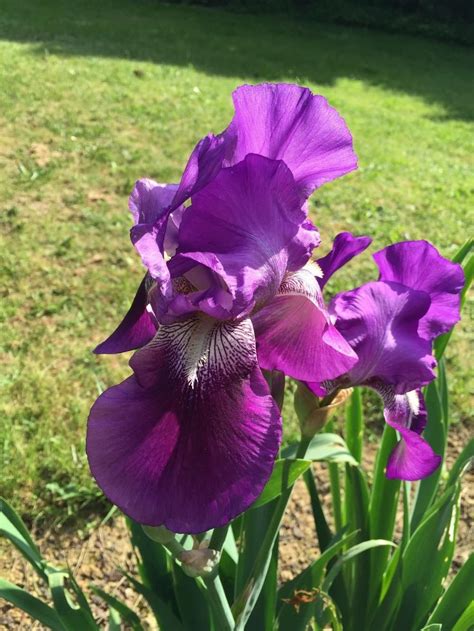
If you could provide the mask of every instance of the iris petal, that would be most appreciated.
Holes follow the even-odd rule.
[[[307,245],[302,245],[296,238],[301,226],[306,220],[292,175],[284,163],[250,154],[236,166],[222,170],[209,185],[193,197],[192,204],[183,215],[179,230],[179,247],[171,265],[172,269],[179,266],[182,259],[189,259],[210,269],[222,279],[234,300],[231,315],[235,316],[249,313],[256,305],[262,304],[276,293],[286,271],[289,261],[302,256],[302,248],[307,249]]]
[[[230,163],[234,164],[245,158],[246,154],[255,153],[274,159],[283,160],[292,172],[300,192],[306,198],[318,187],[357,168],[357,157],[353,151],[351,135],[344,120],[335,109],[330,106],[324,97],[312,94],[310,90],[297,85],[281,84],[242,85],[233,94],[235,113],[232,123],[224,133],[236,138],[236,145]]]
[[[377,281],[365,284],[357,289],[337,295],[330,303],[330,312],[336,316],[336,327],[358,355],[358,361],[346,376],[350,385],[364,384],[373,379],[377,379],[386,384],[393,385],[396,392],[403,393],[417,388],[433,380],[435,376],[433,370],[436,363],[431,353],[431,343],[418,335],[418,324],[429,308],[430,300],[426,293],[413,290],[397,283]]]
[[[235,141],[233,134],[229,133],[216,136],[210,134],[199,141],[193,150],[184,171],[179,185],[171,205],[171,210],[175,209],[208,184],[217,174],[223,166],[226,156],[230,155],[234,147]]]
[[[323,274],[322,278],[319,281],[320,286],[323,287],[335,272],[356,256],[365,250],[371,243],[371,238],[363,236],[359,237],[355,237],[352,233],[346,232],[342,232],[337,235],[334,240],[333,247],[327,255],[317,260]]]
[[[88,428],[87,451],[92,472],[105,494],[127,514],[139,522],[151,525],[163,525],[175,532],[200,532],[223,525],[247,508],[258,496],[271,473],[281,438],[281,415],[270,394],[268,386],[257,365],[252,325],[248,320],[237,323],[220,323],[200,314],[184,322],[161,326],[153,341],[131,359],[136,374],[101,395],[91,410]]]
[[[426,241],[408,241],[394,244],[374,254],[375,261],[380,271],[380,279],[384,281],[394,281],[416,290],[423,291],[429,295],[431,303],[427,312],[420,322],[419,331],[422,336],[430,340],[450,330],[460,318],[460,293],[464,284],[464,274],[461,266],[442,257],[436,249]]]
[[[145,276],[138,289],[131,306],[125,317],[114,332],[103,342],[94,349],[94,353],[99,354],[111,354],[134,350],[143,346],[149,342],[155,335],[157,327],[156,321],[153,315],[147,310],[148,300],[148,293],[147,289],[148,277]]]
[[[131,239],[151,277],[156,280],[160,289],[164,296],[171,297],[171,279],[164,255],[164,246],[169,224],[170,205],[177,191],[177,185],[162,185],[148,179],[137,180],[129,199],[129,207],[134,219],[135,223],[130,232]],[[173,223],[172,230],[176,229]]]
[[[395,394],[392,388],[376,384],[375,388],[382,397],[384,404],[384,415],[387,423],[399,432],[401,439],[392,452],[387,463],[386,476],[391,479],[399,479],[413,481],[422,479],[430,475],[437,469],[441,462],[441,457],[435,453],[429,444],[420,436],[426,424],[427,414],[422,393],[416,390],[403,394]]]
[[[332,323],[323,302],[320,289],[312,272],[304,269],[294,274],[288,274],[281,286],[278,295],[264,307],[252,316],[256,334],[258,355],[260,366],[268,370],[279,370],[294,378],[311,382],[332,379],[350,370],[357,360],[357,356]]]

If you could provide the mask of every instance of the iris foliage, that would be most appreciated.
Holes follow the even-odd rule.
[[[386,425],[374,471],[365,471],[359,461],[363,451],[361,390],[355,390],[346,409],[346,442],[327,427],[311,439],[304,458],[296,459],[297,445],[283,452],[265,489],[253,506],[228,527],[220,528],[197,538],[219,552],[220,560],[207,575],[194,578],[179,560],[180,548],[196,547],[197,540],[189,536],[165,536],[158,529],[145,531],[138,523],[128,520],[131,540],[136,553],[138,577],[125,574],[130,586],[145,599],[162,631],[242,629],[259,630],[337,629],[387,631],[398,630],[465,631],[473,627],[474,611],[471,589],[474,570],[473,554],[452,580],[446,580],[454,553],[463,475],[474,455],[474,442],[470,442],[449,470],[442,469],[416,484],[386,479],[384,472],[386,457],[396,440],[395,430]],[[59,570],[43,558],[18,514],[5,501],[1,502],[0,531],[20,551],[51,593],[47,603],[4,579],[0,580],[0,595],[49,628],[60,631],[99,629],[86,598],[69,569]],[[277,530],[294,481],[303,475],[309,489],[321,553],[295,578],[280,585],[277,580],[278,537]],[[429,418],[428,440],[443,455],[450,423],[447,376],[442,358],[446,340],[441,339],[436,350],[441,361],[439,378],[425,389]],[[137,613],[116,597],[92,586],[93,592],[107,603],[109,610],[108,628],[112,631],[126,626],[137,631],[145,628]],[[329,527],[311,471],[311,462],[317,460],[328,462],[332,493],[332,519],[335,529]],[[397,543],[393,543],[398,500],[403,499],[403,532]],[[472,276],[472,257],[466,267]]]

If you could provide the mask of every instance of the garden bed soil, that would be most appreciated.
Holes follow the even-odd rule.
[[[120,516],[94,528],[86,534],[67,527],[40,531],[33,533],[42,552],[49,561],[60,566],[70,566],[82,588],[88,592],[94,613],[103,628],[107,627],[107,613],[103,602],[89,591],[89,584],[94,584],[119,597],[136,610],[149,629],[155,629],[154,619],[142,600],[131,588],[122,574],[120,567],[134,573],[135,563],[124,519]],[[280,580],[285,581],[292,578],[311,562],[319,553],[308,495],[304,483],[300,479],[296,485],[281,529],[280,542]],[[474,498],[474,472],[467,473],[463,486],[458,541],[452,572],[456,572],[466,560],[473,546]],[[13,547],[0,541],[0,576],[42,596],[44,592],[31,567]],[[39,622],[32,623],[29,617],[2,600],[0,604],[0,629],[41,629]],[[452,427],[448,441],[447,463],[448,468],[470,438],[470,431],[466,425],[459,424]],[[325,505],[330,503],[329,486],[326,465],[315,462],[314,473]],[[377,449],[377,441],[366,445],[364,459],[367,471],[372,469]],[[396,539],[400,534],[400,524],[397,524]]]

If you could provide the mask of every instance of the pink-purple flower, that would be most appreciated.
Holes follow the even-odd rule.
[[[138,181],[131,195],[130,206],[134,222],[130,235],[147,271],[125,320],[95,352],[111,353],[137,349],[130,362],[134,374],[102,394],[92,408],[88,424],[87,451],[92,473],[108,497],[132,518],[146,525],[164,525],[175,532],[199,532],[224,524],[253,504],[269,477],[280,445],[281,417],[261,369],[275,370],[308,382],[332,382],[355,367],[358,355],[335,325],[324,304],[321,289],[308,262],[320,236],[307,214],[307,197],[319,186],[356,168],[352,139],[345,122],[326,100],[297,85],[265,85],[240,87],[234,94],[235,115],[229,127],[219,136],[206,136],[194,149],[178,185],[161,185],[148,179]]]
[[[399,432],[401,439],[388,459],[386,477],[408,480],[418,480],[428,476],[439,466],[441,459],[421,436],[427,420],[427,416],[421,388],[434,379],[436,362],[433,353],[433,340],[439,335],[448,331],[460,319],[460,295],[464,282],[464,275],[460,266],[442,257],[432,245],[425,241],[409,241],[394,244],[373,255],[381,275],[377,281],[367,283],[356,289],[338,294],[330,302],[329,309],[338,330],[358,355],[358,361],[348,372],[333,380],[308,385],[319,395],[326,394],[340,388],[363,385],[373,388],[383,397],[385,421]],[[339,268],[369,245],[370,239],[341,232],[335,240],[333,250],[319,262],[325,273],[325,282]]]

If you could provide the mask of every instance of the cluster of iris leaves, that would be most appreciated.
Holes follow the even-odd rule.
[[[227,526],[196,537],[162,533],[162,529],[144,528],[131,520],[127,521],[137,563],[136,576],[123,572],[133,589],[146,601],[161,631],[297,631],[328,629],[351,631],[467,631],[474,628],[474,553],[451,581],[447,580],[455,550],[463,475],[474,459],[474,440],[470,441],[449,470],[443,466],[417,484],[387,479],[384,474],[387,458],[398,439],[394,430],[386,424],[373,471],[365,471],[361,464],[363,449],[363,411],[361,389],[355,389],[345,410],[345,440],[335,433],[332,419],[315,437],[284,448],[264,491],[252,507]],[[58,569],[43,558],[19,515],[4,500],[0,504],[0,532],[22,553],[50,592],[50,604],[5,579],[0,579],[0,596],[17,606],[46,627],[59,631],[86,631],[100,628],[85,594],[69,569]],[[280,525],[294,484],[301,475],[308,488],[320,553],[298,576],[282,584],[278,584],[278,549]],[[429,421],[424,435],[436,452],[444,456],[449,428],[448,383],[443,355],[450,338],[450,332],[437,340],[438,379],[424,388]],[[107,604],[109,612],[108,629],[146,629],[138,614],[112,594],[92,585],[90,590]],[[328,463],[333,530],[329,525],[310,466],[314,460]],[[209,570],[193,577],[179,559],[183,551],[197,548],[216,550]],[[461,248],[453,260],[464,265],[466,281],[462,303],[474,273],[474,256],[470,255],[472,241]],[[393,542],[398,509],[401,502],[403,519],[402,535]],[[304,414],[296,401],[296,413]]]

